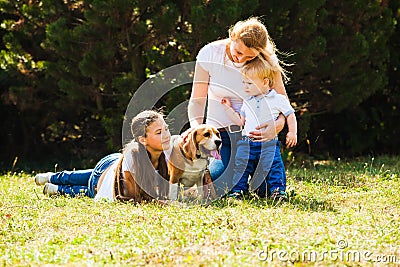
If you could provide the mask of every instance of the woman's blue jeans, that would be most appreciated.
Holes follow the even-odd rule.
[[[97,185],[99,179],[102,173],[113,163],[120,158],[121,154],[119,153],[115,153],[106,156],[99,161],[96,165],[94,169],[81,170],[73,171],[64,171],[53,174],[50,179],[50,183],[58,185],[58,192],[73,197],[77,195],[82,195],[87,196],[93,198],[95,195],[95,189]]]
[[[213,181],[214,187],[218,198],[226,194],[231,191],[232,185],[232,181],[235,158],[237,147],[237,141],[242,138],[241,132],[232,133],[228,132],[220,132],[222,141],[221,149],[220,152],[221,156],[221,160],[211,159],[209,166],[210,174]]]

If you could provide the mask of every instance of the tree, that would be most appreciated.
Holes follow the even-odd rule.
[[[38,129],[46,127],[46,111],[40,108],[43,100],[40,96],[43,92],[38,85],[43,77],[44,69],[43,63],[44,53],[40,46],[40,42],[44,37],[45,33],[46,19],[51,20],[51,14],[41,13],[40,7],[21,1],[2,1],[0,4],[0,10],[2,17],[2,40],[0,56],[1,76],[1,98],[3,104],[0,109],[4,119],[3,126],[4,126],[1,137],[4,156],[2,158],[10,157],[12,160],[17,156],[25,155],[39,147],[40,136],[36,136]],[[6,167],[10,167],[8,161]]]
[[[208,3],[197,1],[171,1],[89,0],[87,1],[66,1],[55,4],[51,1],[33,2],[10,1],[1,3],[2,13],[10,16],[3,41],[7,46],[2,51],[2,60],[7,63],[3,69],[20,78],[15,80],[16,86],[7,86],[2,99],[18,99],[14,107],[20,112],[23,108],[27,112],[20,117],[15,118],[15,122],[25,121],[24,125],[30,125],[29,132],[23,133],[24,138],[32,138],[24,142],[44,149],[51,158],[52,151],[57,151],[57,157],[72,155],[84,158],[120,148],[120,131],[123,117],[127,104],[137,88],[148,76],[176,63],[193,60],[199,44],[194,35],[205,36],[202,32],[193,32],[210,19],[221,23],[205,29],[218,34],[220,28],[225,28],[222,33],[226,34],[227,21],[235,21],[242,11],[238,7],[244,6],[239,0],[229,4],[230,8],[226,9],[228,1],[215,1]],[[166,97],[160,105],[168,105],[167,110],[172,108],[175,102],[188,96],[189,89],[185,87]],[[16,59],[24,57],[29,59],[29,76],[22,74],[21,68],[16,61],[6,60],[14,55]],[[203,9],[211,13],[203,13],[201,19],[195,11]],[[45,154],[41,151],[26,149],[32,155],[36,153]],[[5,105],[10,105],[11,101],[3,101]]]
[[[389,39],[392,33],[393,27],[392,15],[389,9],[380,1],[359,0],[350,2],[342,1],[305,0],[301,1],[274,1],[266,3],[259,12],[269,19],[267,23],[272,36],[281,50],[295,53],[286,59],[296,64],[290,68],[292,81],[287,87],[290,98],[294,101],[300,116],[300,128],[307,133],[307,143],[312,143],[317,139],[321,149],[316,153],[339,150],[345,151],[349,154],[364,152],[366,148],[373,146],[373,141],[358,138],[365,135],[367,124],[362,122],[362,118],[371,116],[372,110],[365,110],[364,114],[360,114],[360,105],[372,96],[386,88],[388,84],[387,76],[389,57]],[[351,116],[355,119],[358,123],[354,123]]]
[[[315,131],[318,127],[326,130],[321,141],[330,148],[331,153],[337,154],[344,153],[351,155],[365,153],[369,153],[373,151],[386,151],[378,145],[384,131],[383,123],[385,119],[381,113],[382,103],[377,102],[385,93],[385,88],[388,88],[388,69],[390,57],[390,51],[389,46],[394,27],[391,10],[385,5],[384,1],[356,1],[351,2],[329,1],[327,8],[329,14],[323,22],[330,25],[323,30],[324,34],[329,37],[327,44],[327,54],[321,63],[321,69],[325,71],[319,75],[323,82],[323,88],[327,89],[329,93],[317,96],[322,100],[322,104],[326,103],[329,114],[322,115],[310,129]]]
[[[390,151],[396,151],[400,144],[392,141],[398,134],[397,127],[390,123],[398,120],[399,84],[398,74],[399,58],[399,36],[398,31],[399,3],[394,0],[369,1],[357,0],[352,2],[319,0],[259,1],[191,0],[165,1],[157,0],[141,1],[137,0],[37,1],[22,1],[11,0],[0,2],[1,22],[0,65],[0,107],[4,129],[0,135],[2,150],[1,160],[9,167],[15,156],[30,158],[54,158],[58,163],[63,158],[98,159],[99,155],[118,150],[121,145],[121,125],[127,104],[139,86],[149,77],[174,64],[193,61],[201,47],[209,42],[226,37],[229,27],[239,20],[253,16],[261,16],[278,48],[284,53],[279,55],[287,64],[291,79],[286,87],[290,98],[298,113],[301,140],[308,140],[302,144],[317,144],[298,148],[317,153],[337,153],[358,154],[370,151],[389,151],[385,146],[394,145]],[[175,89],[160,100],[157,106],[164,106],[167,113],[189,98],[191,86],[186,85]]]

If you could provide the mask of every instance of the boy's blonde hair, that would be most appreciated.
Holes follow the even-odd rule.
[[[274,83],[274,70],[273,70],[268,62],[264,60],[259,57],[256,57],[256,58],[252,60],[245,64],[241,70],[242,74],[246,77],[253,76],[251,77],[256,77],[262,80],[266,78],[269,80],[269,86],[272,87]]]
[[[264,24],[256,17],[252,17],[248,19],[243,21],[239,21],[229,29],[229,38],[233,41],[241,40],[246,47],[256,49],[259,53],[258,57],[260,57],[268,62],[272,71],[279,71],[286,80],[289,80],[286,74],[286,70],[282,68],[281,64],[286,65],[277,59],[276,54],[278,51]]]

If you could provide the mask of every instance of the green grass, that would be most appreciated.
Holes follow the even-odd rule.
[[[88,198],[45,198],[41,192],[42,188],[33,183],[33,174],[10,173],[0,177],[0,266],[52,266],[57,265],[80,266],[142,266],[146,265],[165,266],[275,266],[289,265],[302,266],[314,265],[325,266],[329,265],[372,266],[376,260],[395,267],[394,257],[400,265],[400,178],[399,157],[381,157],[376,159],[362,158],[347,162],[343,160],[295,163],[287,166],[289,201],[285,203],[276,203],[252,197],[243,201],[218,200],[207,206],[161,206],[154,204],[144,204],[96,202]]]

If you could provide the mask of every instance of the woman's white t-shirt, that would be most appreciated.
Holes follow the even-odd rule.
[[[236,112],[239,112],[243,102],[248,96],[244,91],[244,86],[242,80],[241,68],[243,67],[244,63],[235,63],[230,60],[226,53],[226,46],[229,39],[225,39],[207,44],[200,50],[197,56],[197,61],[205,71],[206,70],[209,74],[210,78],[209,82],[206,123],[218,128],[222,127],[226,127],[235,123],[227,115],[221,102],[221,98],[227,98],[231,101],[232,107]],[[274,54],[270,57],[274,66],[278,64],[278,57]]]
[[[226,45],[228,40],[219,40],[206,45],[200,50],[197,56],[197,63],[199,63],[202,68],[208,72],[210,77],[208,93],[208,103],[206,123],[218,128],[222,127],[226,127],[235,123],[225,113],[224,107],[221,103],[221,98],[229,98],[235,111],[239,111],[246,96],[243,86],[242,80],[242,76],[240,71],[243,64],[237,63],[233,63],[226,54]]]

